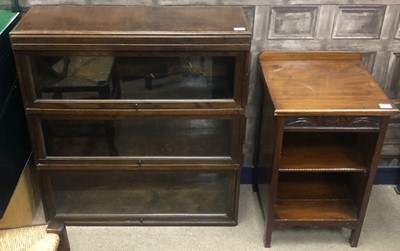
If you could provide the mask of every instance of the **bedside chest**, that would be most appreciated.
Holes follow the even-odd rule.
[[[296,226],[317,227],[331,226],[351,228],[350,245],[357,246],[386,130],[390,116],[398,114],[398,110],[362,65],[360,54],[348,52],[262,52],[259,57],[263,82],[264,97],[259,140],[259,153],[256,170],[256,182],[262,203],[266,224],[266,229],[264,243],[266,247],[270,246],[272,233],[275,228]]]

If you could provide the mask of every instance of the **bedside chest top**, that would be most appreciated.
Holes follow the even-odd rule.
[[[33,6],[11,33],[11,38],[17,49],[19,44],[44,44],[51,45],[52,43],[89,44],[97,43],[104,44],[126,43],[131,44],[151,44],[160,48],[167,44],[190,44],[194,47],[196,42],[201,44],[212,43],[240,45],[244,48],[250,48],[251,34],[247,20],[240,7],[221,7],[165,6],[83,6],[57,5],[55,6]]]
[[[336,116],[340,115],[359,116],[388,116],[400,113],[394,104],[387,96],[361,63],[361,54],[354,52],[264,52],[259,55],[259,60],[264,80],[274,105],[276,116],[312,116],[317,115]]]

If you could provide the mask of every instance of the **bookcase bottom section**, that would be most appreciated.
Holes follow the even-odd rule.
[[[358,206],[357,203],[362,194],[356,189],[352,185],[364,177],[363,173],[344,173],[280,173],[280,181],[277,190],[277,196],[274,208],[275,214],[274,219],[279,225],[296,226],[324,226],[332,225],[353,227],[358,219],[357,211]]]
[[[40,175],[42,179],[46,214],[47,218],[56,218],[64,220],[68,225],[236,225],[237,219],[238,180],[238,169],[219,171],[134,171],[98,171],[94,172],[80,171],[69,172],[65,171],[41,171]]]

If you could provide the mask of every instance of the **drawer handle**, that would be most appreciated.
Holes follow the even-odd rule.
[[[134,109],[138,110],[139,108],[137,103],[134,104]]]
[[[137,162],[140,166],[141,164],[142,166],[143,162],[142,160],[138,160]]]

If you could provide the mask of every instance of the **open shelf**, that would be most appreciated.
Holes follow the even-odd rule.
[[[315,221],[319,220],[330,221],[355,221],[357,218],[356,207],[349,184],[349,175],[346,173],[324,173],[304,174],[282,173],[280,179],[277,192],[277,197],[275,207],[275,214],[276,220],[295,221]]]
[[[322,174],[318,173],[308,174],[310,173],[296,174],[285,173],[281,175],[277,193],[277,199],[274,207],[276,220],[285,221],[294,221],[298,222],[309,221],[356,221],[357,218],[356,207],[348,182],[348,175],[345,173],[326,173]]]
[[[278,201],[275,205],[275,216],[277,221],[294,221],[298,222],[321,221],[356,221],[357,217],[354,204],[351,200],[343,200],[323,201],[314,200],[310,201],[300,200],[284,200]]]
[[[286,132],[284,136],[280,165],[280,171],[302,171],[341,172],[345,171],[352,172],[365,172],[366,165],[360,148],[360,133],[304,133]]]

